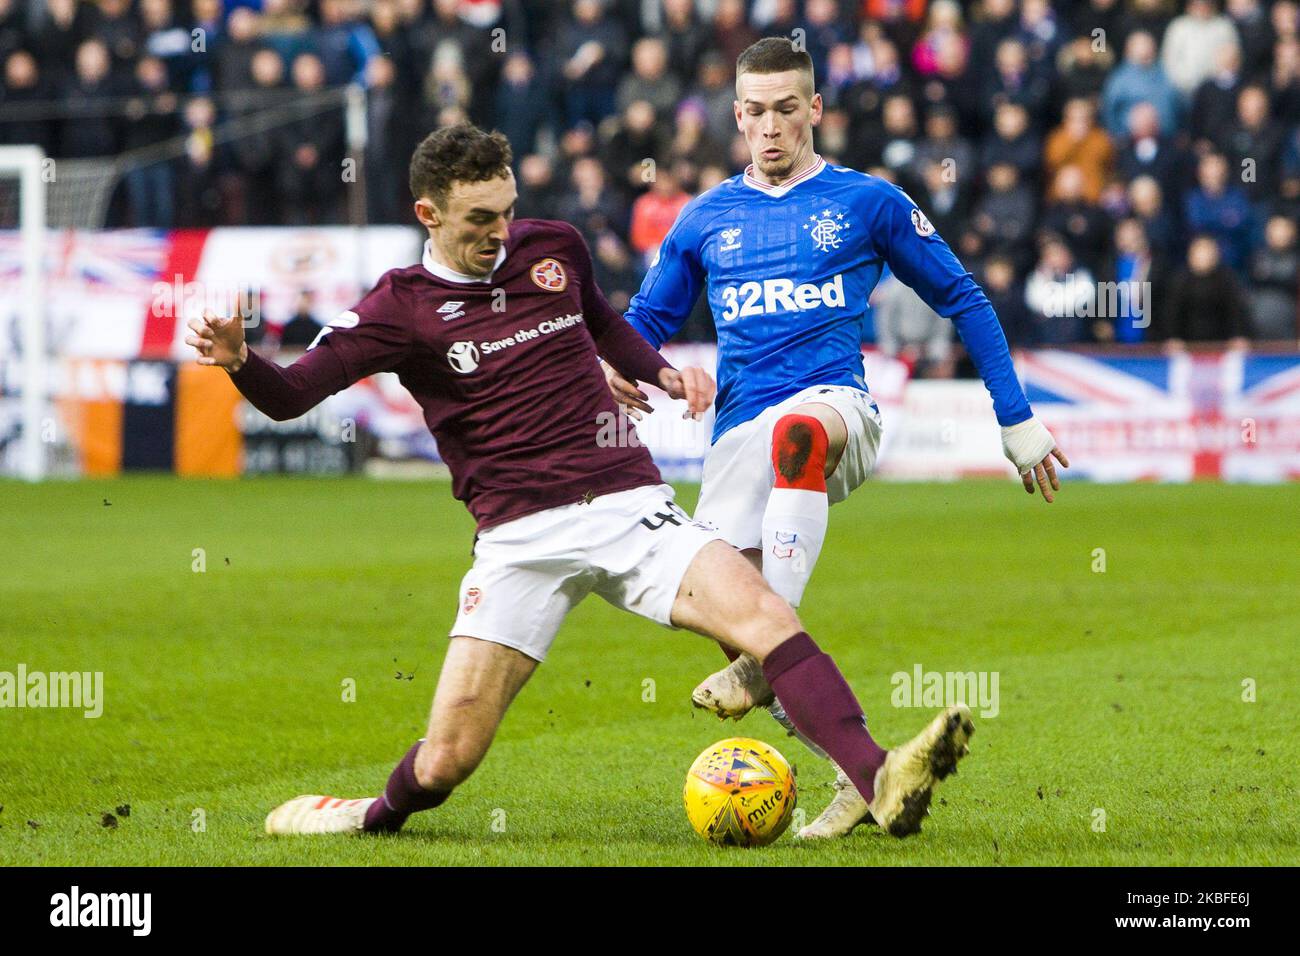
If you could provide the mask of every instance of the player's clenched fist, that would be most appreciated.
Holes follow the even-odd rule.
[[[238,316],[220,317],[211,312],[205,312],[202,318],[192,318],[187,324],[192,333],[185,338],[186,344],[195,347],[199,354],[197,361],[200,365],[221,367],[232,373],[237,372],[248,358],[242,323]]]

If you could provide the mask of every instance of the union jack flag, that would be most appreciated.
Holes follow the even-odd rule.
[[[1183,354],[1167,357],[1085,355],[1063,351],[1021,352],[1016,365],[1030,402],[1072,459],[1071,475],[1113,481],[1219,478],[1238,481],[1274,481],[1300,478],[1300,355],[1227,353]]]

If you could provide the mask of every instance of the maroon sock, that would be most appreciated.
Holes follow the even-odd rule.
[[[868,803],[874,798],[874,775],[885,760],[886,752],[872,738],[867,730],[862,710],[854,694],[832,659],[822,652],[807,632],[799,632],[775,648],[763,663],[763,670],[769,684],[796,727],[822,748],[845,772]]]
[[[415,761],[422,742],[417,742],[400,761],[390,776],[383,794],[368,808],[363,829],[367,832],[398,832],[411,813],[434,808],[442,804],[451,792],[428,790],[420,786],[415,774]]]

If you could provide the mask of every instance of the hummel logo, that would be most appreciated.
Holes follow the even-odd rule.
[[[721,231],[720,235],[724,242],[719,251],[731,251],[740,247],[741,228],[737,227],[732,227]]]
[[[444,322],[453,320],[465,314],[462,308],[465,303],[462,301],[448,301],[441,306],[436,312],[441,315]]]

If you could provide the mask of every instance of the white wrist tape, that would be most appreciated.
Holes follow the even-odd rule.
[[[1055,440],[1049,431],[1035,418],[1031,418],[1012,426],[1003,426],[1001,430],[1004,454],[1016,467],[1021,475],[1028,472],[1050,454],[1056,446]]]

